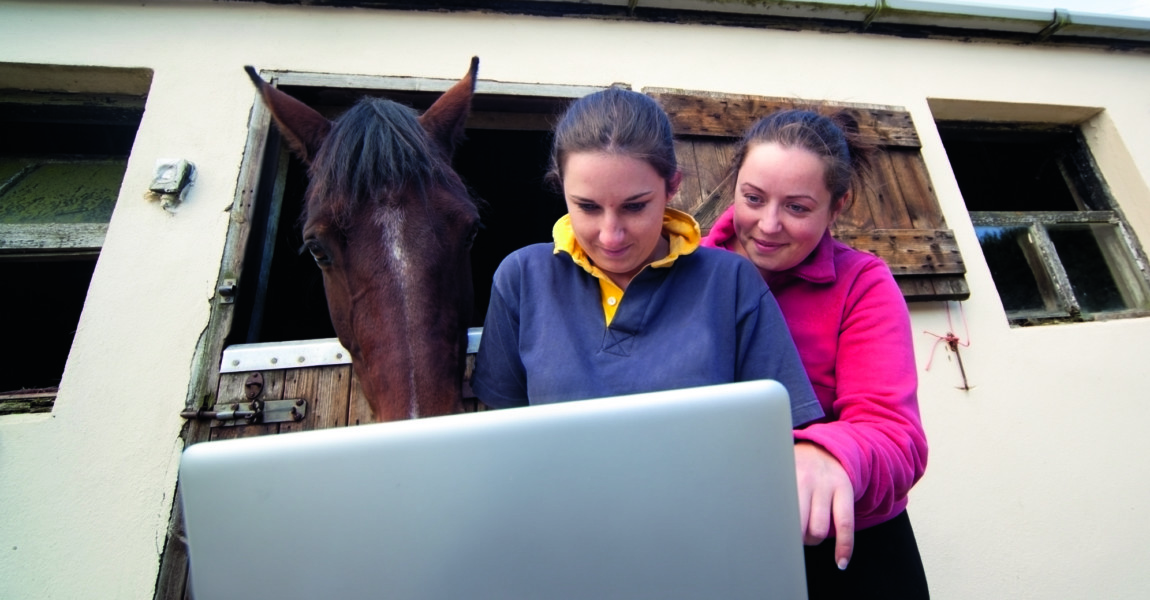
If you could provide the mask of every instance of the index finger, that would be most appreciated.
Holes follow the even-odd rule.
[[[836,494],[832,507],[834,522],[836,542],[835,547],[835,556],[836,564],[840,570],[845,570],[853,554],[854,538],[854,501],[852,495],[844,494]]]

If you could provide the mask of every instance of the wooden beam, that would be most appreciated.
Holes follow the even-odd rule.
[[[896,281],[907,302],[945,301],[959,301],[968,300],[970,296],[970,291],[963,275],[938,275],[936,276],[896,276]]]
[[[833,231],[836,238],[859,250],[871,253],[883,259],[895,275],[928,275],[951,274],[960,275],[965,273],[965,267],[953,234],[950,230],[880,229],[871,231]]]
[[[107,223],[86,223],[72,224],[46,223],[44,224],[0,224],[0,250],[99,250],[103,245],[108,227]]]
[[[871,137],[881,146],[921,147],[921,145],[909,113],[899,107],[841,103],[812,102],[791,98],[779,98],[691,91],[660,88],[644,88],[643,92],[659,101],[671,119],[676,135],[693,135],[718,136],[738,138],[758,119],[779,110],[801,108],[835,112],[841,110],[849,112],[859,123],[860,131],[864,136]]]

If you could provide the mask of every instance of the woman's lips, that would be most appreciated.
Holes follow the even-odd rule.
[[[786,244],[781,242],[764,241],[760,240],[754,240],[754,244],[759,251],[766,253],[772,253],[777,251],[786,246]]]
[[[613,249],[602,247],[600,247],[600,251],[606,256],[610,258],[618,258],[624,256],[627,252],[630,246],[625,246],[617,249]]]

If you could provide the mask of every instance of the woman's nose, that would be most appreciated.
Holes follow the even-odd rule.
[[[761,212],[758,224],[759,229],[764,233],[770,234],[774,234],[781,231],[781,221],[777,209],[773,208],[767,208]]]
[[[622,222],[617,216],[611,215],[605,215],[599,235],[601,243],[608,246],[614,245],[623,240],[624,236],[624,228]]]

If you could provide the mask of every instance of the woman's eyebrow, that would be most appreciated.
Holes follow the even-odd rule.
[[[755,185],[748,182],[743,182],[740,187],[746,189],[744,188],[749,188],[754,191],[760,193],[765,193],[762,189]]]
[[[799,192],[785,195],[784,198],[788,199],[799,198],[808,198],[814,200],[816,199],[814,195],[806,192]],[[744,182],[739,188],[744,189],[750,188],[753,191],[762,195],[766,195],[765,191],[757,186],[748,182]]]
[[[621,203],[628,203],[636,201],[652,194],[654,192],[650,190],[638,193],[623,199]],[[573,201],[600,204],[596,200],[572,194],[570,197]]]

